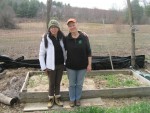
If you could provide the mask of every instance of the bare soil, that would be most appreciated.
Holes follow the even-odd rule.
[[[114,88],[120,88],[131,87],[142,86],[146,86],[146,84],[140,82],[135,76],[131,75],[117,74],[113,74],[115,75],[94,75],[86,76],[84,82],[83,86],[83,90],[92,90],[97,89]],[[48,79],[46,75],[42,73],[41,73],[34,75],[34,74],[30,77],[28,82],[27,89],[28,92],[44,91],[48,91]],[[61,83],[61,91],[68,91],[69,83],[67,76],[68,75],[63,75]],[[108,79],[111,79],[111,83],[110,84]]]
[[[6,73],[3,78],[0,79],[0,93],[2,93],[9,97],[13,98],[14,97],[18,97],[19,99],[19,92],[22,86],[25,79],[25,77],[28,71],[31,71],[36,70],[38,69],[26,68],[19,68],[17,69],[10,69],[6,70],[5,69]],[[0,109],[1,113],[15,113],[22,112],[23,106],[24,105],[19,103],[17,104],[12,107],[8,106],[9,105],[5,105],[1,103],[0,104]]]
[[[44,74],[45,75],[41,74],[37,74],[39,75],[34,75],[30,77],[28,82],[27,89],[28,92],[32,92],[35,91],[33,92],[40,91],[48,91],[48,79],[46,75]],[[94,89],[92,90],[97,89],[93,79],[89,78],[86,77],[84,81],[83,87],[83,91],[84,90]],[[63,75],[60,87],[61,91],[68,91],[69,83],[67,76],[68,75]]]

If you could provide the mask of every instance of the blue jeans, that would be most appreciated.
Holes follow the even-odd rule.
[[[86,73],[86,69],[80,70],[76,70],[68,69],[67,67],[67,73],[69,81],[69,93],[70,101],[80,100],[79,99],[81,98],[82,92],[82,88],[84,80],[85,75]]]

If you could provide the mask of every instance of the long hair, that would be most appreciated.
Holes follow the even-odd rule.
[[[48,48],[48,43],[47,36],[48,34],[49,38],[52,36],[51,32],[47,32],[46,34],[45,32],[44,38],[45,48]],[[57,34],[57,37],[60,39],[58,40],[65,38],[65,35],[64,34],[60,29]]]

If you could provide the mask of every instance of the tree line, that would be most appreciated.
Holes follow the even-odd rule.
[[[83,8],[73,7],[68,4],[63,4],[62,2],[58,2],[54,1],[52,3],[51,14],[50,12],[51,17],[54,17],[62,21],[66,21],[68,18],[73,17],[77,18],[80,22],[95,22],[102,23],[104,22],[109,24],[113,24],[118,22],[126,24],[129,22],[128,17],[128,9],[127,7],[122,10],[117,10],[114,8],[109,10],[105,10],[94,8],[95,9]],[[11,18],[17,17],[22,18],[41,18],[46,17],[46,4],[37,0],[1,0],[0,3],[0,27],[3,26],[8,27],[12,25],[9,23],[13,23],[13,21]],[[135,21],[135,24],[150,24],[150,2],[147,2],[147,0],[143,0],[143,5],[139,4],[141,3],[141,0],[132,0],[131,3],[132,8],[133,12],[133,16]],[[7,25],[3,24],[6,23]]]

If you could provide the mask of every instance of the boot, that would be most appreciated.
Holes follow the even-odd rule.
[[[61,100],[61,95],[55,95],[55,101],[56,105],[63,107],[61,106],[63,106],[63,102]]]
[[[76,106],[80,106],[81,104],[80,100],[76,100]]]
[[[75,101],[70,101],[69,103],[70,107],[74,107],[75,105]]]
[[[48,108],[51,108],[54,104],[54,96],[47,96],[49,97]]]

